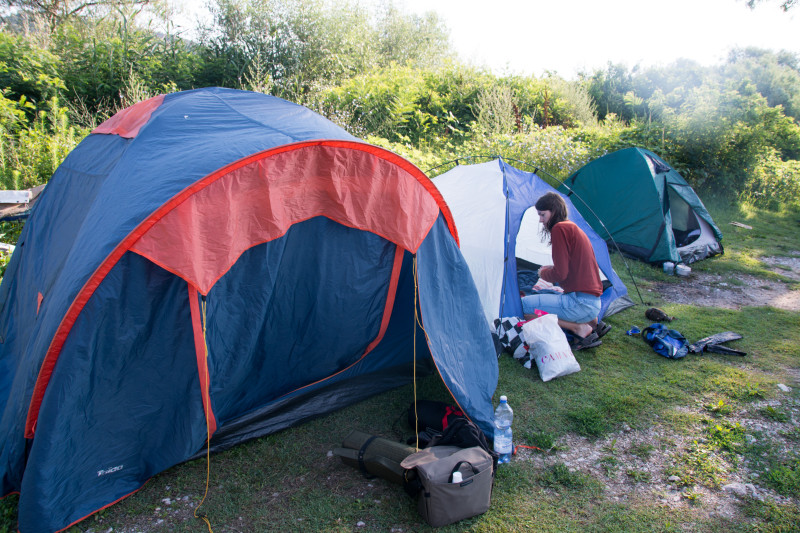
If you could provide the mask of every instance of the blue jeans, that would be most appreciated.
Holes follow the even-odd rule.
[[[527,296],[522,298],[523,314],[533,314],[535,309],[539,309],[548,313],[555,314],[561,319],[569,322],[582,323],[587,323],[598,317],[601,307],[600,297],[580,292],[574,292],[562,294],[542,293]]]

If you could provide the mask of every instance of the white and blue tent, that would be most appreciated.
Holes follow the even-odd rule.
[[[633,305],[627,294],[627,289],[611,266],[607,245],[584,219],[567,197],[557,191],[534,173],[521,171],[499,158],[488,162],[469,165],[458,165],[432,180],[443,196],[453,216],[460,240],[462,253],[469,267],[478,290],[487,320],[492,324],[496,318],[513,316],[522,317],[521,297],[517,263],[538,266],[552,264],[552,254],[547,240],[543,238],[535,204],[540,197],[548,192],[556,192],[565,198],[569,216],[588,236],[592,244],[604,284],[600,317],[607,316]]]

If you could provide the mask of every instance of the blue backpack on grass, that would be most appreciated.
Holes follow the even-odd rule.
[[[644,329],[642,337],[647,343],[651,345],[656,353],[665,357],[672,359],[677,359],[682,358],[688,354],[688,343],[685,337],[677,331],[669,328],[660,323],[654,323]]]

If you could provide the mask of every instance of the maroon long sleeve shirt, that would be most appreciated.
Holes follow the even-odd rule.
[[[558,283],[565,292],[582,292],[597,296],[602,295],[602,282],[600,278],[598,267],[590,241],[584,232],[574,223],[570,221],[563,221],[556,224],[551,231],[551,238],[553,265],[540,267],[539,276],[543,279],[552,283]]]

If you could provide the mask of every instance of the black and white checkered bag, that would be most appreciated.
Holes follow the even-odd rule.
[[[516,317],[507,317],[500,319],[495,319],[495,325],[497,334],[504,351],[510,354],[522,363],[524,367],[530,369],[531,365],[530,347],[525,340],[522,331],[522,325],[525,322]]]

